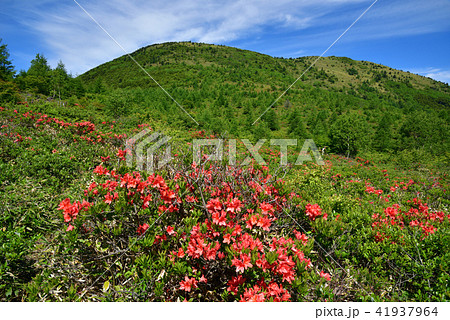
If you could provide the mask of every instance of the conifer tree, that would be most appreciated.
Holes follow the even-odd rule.
[[[48,63],[46,58],[41,54],[37,54],[35,58],[31,62],[30,68],[28,70],[25,79],[25,84],[28,89],[35,89],[39,93],[46,95],[50,94],[51,69]]]
[[[277,117],[275,112],[272,107],[263,117],[268,127],[271,131],[279,130],[279,126],[277,118]]]
[[[61,96],[65,97],[66,95],[67,88],[69,84],[69,76],[67,73],[65,66],[62,62],[61,59],[58,63],[57,67],[53,70],[52,71],[52,85],[53,97],[58,96],[59,103],[61,103]]]
[[[295,109],[291,115],[289,119],[289,126],[288,131],[291,136],[296,139],[306,138],[308,135],[299,110]]]
[[[0,80],[8,81],[13,79],[15,73],[14,68],[11,61],[9,59],[10,55],[6,44],[2,44],[2,40],[0,37]]]

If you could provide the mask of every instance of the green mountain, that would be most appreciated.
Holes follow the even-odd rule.
[[[189,42],[172,42],[143,47],[130,55],[162,85],[176,86],[182,88],[201,89],[201,84],[216,86],[220,84],[226,84],[238,86],[254,85],[257,91],[271,89],[283,90],[302,74],[317,57],[305,57],[294,59],[275,58],[267,55],[231,47]],[[449,93],[449,86],[425,77],[397,70],[381,65],[364,61],[356,61],[348,58],[331,56],[319,59],[311,69],[301,78],[301,82],[329,89],[353,88],[356,90],[364,84],[381,92],[391,91],[385,84],[390,81],[404,83],[417,89],[424,89],[431,88],[438,91]],[[146,88],[157,86],[132,60],[127,54],[118,58],[88,71],[79,77],[86,83],[92,83],[99,79],[105,80],[110,87],[131,88],[139,87]],[[209,82],[211,76],[216,76],[215,81]],[[295,89],[303,89],[300,85]]]
[[[252,124],[318,57],[308,57],[284,59],[230,47],[188,42],[156,44],[142,48],[131,54],[132,59],[125,55],[97,67],[78,77],[93,92],[108,93],[109,98],[104,101],[105,106],[116,118],[138,114],[149,119],[159,119],[170,126],[203,129],[218,133],[227,132],[240,137],[314,138],[318,145],[330,145],[333,152],[355,154],[361,150],[394,151],[417,149],[435,154],[445,153],[448,149],[450,90],[448,85],[425,77],[397,70],[367,61],[357,61],[343,57],[325,57],[318,60],[256,124]],[[146,73],[154,78],[201,126],[196,125],[157,85]],[[145,73],[133,60],[141,65]]]

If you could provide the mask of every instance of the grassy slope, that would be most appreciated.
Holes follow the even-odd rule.
[[[164,84],[177,83],[181,86],[188,77],[183,77],[183,71],[188,75],[189,69],[193,70],[200,67],[209,68],[218,74],[232,73],[234,68],[243,73],[240,82],[253,81],[257,84],[266,84],[271,85],[268,80],[277,79],[276,82],[285,81],[297,78],[317,57],[305,57],[293,59],[274,58],[270,56],[236,48],[205,44],[182,42],[180,43],[168,43],[153,45],[139,49],[131,54],[147,71],[160,71],[154,75],[161,75],[167,70],[179,68],[182,77],[176,79],[169,76],[155,77]],[[429,78],[394,69],[381,65],[364,61],[356,61],[348,58],[331,56],[319,59],[311,71],[306,76],[307,81],[314,81],[315,77],[319,77],[321,68],[328,74],[337,77],[336,87],[347,87],[371,80],[374,72],[386,72],[389,80],[408,81],[416,88],[431,88],[448,92],[447,86]],[[108,83],[113,87],[118,86],[125,87],[130,83],[148,78],[143,72],[134,72],[140,70],[127,56],[123,56],[101,65],[81,75],[81,79],[88,83],[99,77],[108,77]],[[351,68],[357,69],[358,74],[350,75],[347,70]],[[264,70],[260,74],[254,75],[254,70]],[[213,70],[216,68],[224,68],[224,70]],[[155,85],[149,82],[149,86]],[[202,80],[200,75],[198,81]],[[230,82],[237,82],[231,79]]]
[[[0,187],[1,216],[4,227],[1,231],[2,253],[1,286],[2,300],[107,300],[170,300],[184,297],[195,300],[228,300],[233,298],[209,284],[209,290],[215,294],[210,297],[202,297],[195,294],[184,295],[178,291],[177,281],[182,280],[186,271],[176,271],[169,260],[155,260],[155,267],[149,268],[144,255],[134,262],[123,262],[124,272],[102,275],[102,270],[92,269],[92,257],[105,257],[104,249],[98,246],[87,261],[73,237],[68,237],[58,205],[66,196],[75,201],[84,198],[83,192],[94,179],[92,169],[103,161],[99,157],[112,156],[111,165],[117,167],[116,151],[123,143],[107,137],[100,143],[89,142],[80,137],[98,138],[102,133],[131,134],[139,129],[126,123],[114,122],[94,109],[84,109],[76,106],[60,107],[53,103],[16,106],[17,114],[11,106],[0,112],[1,131],[9,135],[0,137],[2,145]],[[436,233],[423,240],[413,227],[403,234],[407,242],[400,246],[376,240],[376,230],[372,228],[373,214],[382,214],[386,208],[397,202],[405,212],[412,207],[411,201],[416,197],[429,204],[430,212],[441,211],[448,215],[448,172],[439,172],[429,166],[406,170],[391,164],[386,164],[360,159],[348,159],[337,156],[325,156],[327,164],[324,168],[311,165],[292,168],[284,178],[287,182],[284,191],[299,194],[299,207],[290,213],[294,219],[283,220],[283,227],[277,236],[301,225],[311,239],[315,239],[313,251],[307,253],[314,267],[311,273],[303,275],[296,299],[309,301],[324,300],[340,301],[351,300],[448,300],[448,270],[448,221],[436,224]],[[91,134],[54,124],[41,124],[38,120],[41,116],[35,113],[35,119],[23,115],[32,110],[48,113],[63,121],[73,123],[89,115],[93,116],[96,129]],[[310,222],[304,215],[303,206],[308,203],[318,203],[328,215],[328,221]],[[151,293],[162,288],[153,286],[149,281],[160,274],[162,268],[174,274],[166,279],[164,290],[174,293],[157,296]],[[331,283],[323,282],[314,273],[324,269],[332,275]],[[265,159],[275,167],[279,160],[268,148],[264,153]],[[101,289],[105,282],[114,281],[115,287],[106,296]],[[367,185],[383,191],[381,198],[366,191]],[[386,234],[397,239],[399,230],[385,229]],[[98,279],[99,283],[93,287],[87,286]],[[125,271],[139,276],[123,276]],[[107,260],[102,268],[113,262]],[[103,232],[97,235],[101,242]],[[17,141],[17,134],[24,138]],[[421,264],[422,259],[426,259],[426,264]],[[186,132],[180,136],[186,139]],[[397,184],[399,189],[391,190]]]

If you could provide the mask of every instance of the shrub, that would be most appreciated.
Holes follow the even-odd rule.
[[[294,229],[286,229],[282,226],[289,218],[288,211],[299,210],[292,206],[292,195],[286,195],[280,182],[268,174],[267,168],[235,168],[216,166],[200,167],[194,166],[190,169],[176,170],[165,179],[158,175],[145,176],[137,172],[127,172],[124,167],[114,170],[100,165],[95,168],[96,177],[85,191],[85,199],[73,202],[68,199],[62,201],[59,208],[63,213],[67,228],[67,236],[78,250],[85,253],[84,261],[94,270],[108,266],[108,281],[118,285],[109,291],[117,299],[127,279],[123,275],[135,270],[134,285],[143,281],[149,281],[157,277],[160,284],[150,283],[151,291],[142,292],[129,283],[127,287],[136,292],[141,299],[160,300],[194,299],[199,300],[271,300],[276,301],[303,300],[301,293],[307,291],[307,281],[313,272],[311,262],[307,256],[312,247],[308,237]],[[313,205],[310,210],[316,219],[321,215],[319,206]],[[135,265],[124,268],[128,259],[135,261]],[[121,270],[116,269],[120,262]]]

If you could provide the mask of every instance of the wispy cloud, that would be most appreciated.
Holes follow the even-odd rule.
[[[293,31],[311,27],[324,15],[344,5],[367,2],[367,0],[325,0],[319,4],[314,0],[280,0],[276,2],[265,0],[248,0],[212,1],[206,0],[192,1],[188,0],[162,1],[146,1],[142,0],[126,1],[113,0],[107,1],[90,1],[78,0],[118,41],[128,51],[133,51],[144,45],[169,41],[184,41],[188,40],[211,43],[226,43],[237,39],[256,37],[266,30]],[[54,57],[49,57],[50,61],[62,58],[69,70],[79,73],[118,56],[123,53],[90,19],[73,1],[62,2],[46,0],[40,2],[15,3],[9,0],[9,9],[20,8],[23,25],[33,30],[52,50]],[[13,14],[14,10],[8,10]]]
[[[150,1],[142,0],[124,1],[116,0],[104,1],[96,0],[92,1],[78,0],[118,41],[127,51],[131,52],[145,45],[169,41],[194,41],[225,44],[240,41],[251,41],[270,32],[275,40],[282,37],[284,45],[290,48],[290,52],[307,52],[319,45],[324,46],[339,33],[344,26],[373,1],[369,0],[325,0],[319,2],[315,0],[281,0],[277,1],[261,0],[200,0]],[[122,50],[105,34],[90,19],[73,1],[42,0],[38,2],[5,0],[11,15],[20,10],[21,23],[27,28],[33,30],[51,50],[50,63],[55,64],[57,59],[62,59],[68,69],[75,73],[81,73],[97,65],[123,54]],[[447,18],[450,11],[449,0],[436,0],[431,3],[418,0],[393,0],[388,2],[382,1],[373,8],[360,24],[349,33],[343,41],[354,41],[365,39],[441,31],[450,29],[450,23]]]
[[[394,0],[392,1],[381,1],[378,6],[373,8],[373,10],[362,23],[359,36],[366,34],[368,39],[426,34],[434,32],[450,30],[450,1],[446,0],[435,0],[431,1],[413,0],[404,1],[402,0]]]
[[[450,1],[446,0],[435,0],[432,2],[428,2],[420,0],[393,0],[389,1],[379,1],[346,35],[341,39],[339,44],[351,43],[409,36],[414,36],[438,32],[450,31]],[[291,41],[286,46],[289,52],[296,51],[296,48],[303,49],[310,54],[314,54],[310,50],[317,50],[327,45],[337,37],[345,28],[350,23],[360,14],[363,7],[360,3],[351,5],[347,4],[342,10],[332,10],[325,12],[310,23],[314,28],[314,32],[298,33],[291,35]]]
[[[411,69],[410,72],[417,74],[437,80],[445,83],[450,84],[450,70],[444,70],[439,68],[429,67],[430,68],[416,69]]]

